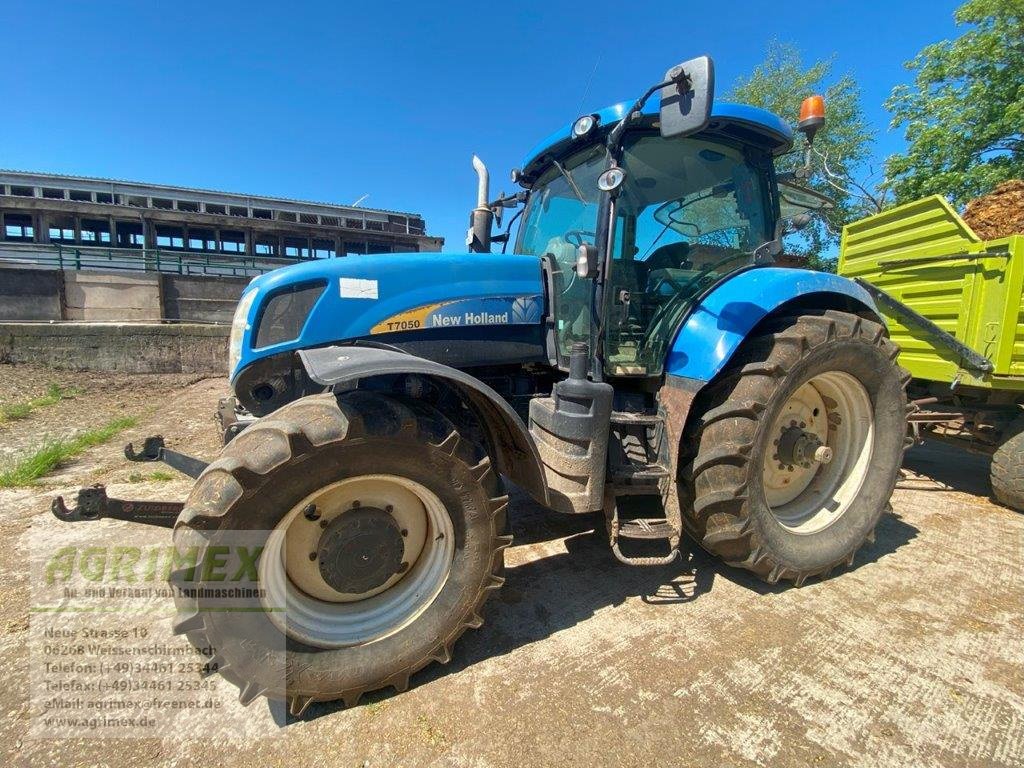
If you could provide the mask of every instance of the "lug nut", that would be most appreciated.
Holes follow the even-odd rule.
[[[827,464],[831,462],[834,456],[834,453],[832,448],[823,445],[818,447],[815,451],[813,457],[815,461],[823,464]]]
[[[309,504],[304,508],[303,513],[306,519],[310,521],[315,521],[319,519],[321,515],[317,508],[315,504]]]
[[[316,552],[312,552],[309,555],[309,559],[312,561],[316,561],[318,556]]]

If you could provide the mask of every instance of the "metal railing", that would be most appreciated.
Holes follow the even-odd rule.
[[[315,259],[307,258],[288,258],[242,254],[234,255],[216,252],[173,251],[143,248],[116,248],[59,244],[43,245],[21,245],[13,247],[11,243],[4,243],[0,250],[0,263],[74,270],[117,270],[155,272],[185,275],[253,277],[283,266]]]

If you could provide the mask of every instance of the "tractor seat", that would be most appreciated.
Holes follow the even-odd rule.
[[[674,296],[679,292],[678,286],[691,286],[691,282],[701,275],[701,270],[664,268],[651,271],[648,276],[646,291],[653,296],[655,292],[664,299]]]
[[[673,269],[685,269],[690,267],[689,260],[691,248],[689,242],[681,241],[680,242],[668,243],[657,248],[647,259],[642,262],[646,267],[648,272],[658,269],[668,268]]]
[[[665,269],[689,268],[690,245],[686,242],[676,242],[663,245],[654,250],[646,260],[634,262],[637,281],[637,285],[642,287],[650,285],[652,273]]]

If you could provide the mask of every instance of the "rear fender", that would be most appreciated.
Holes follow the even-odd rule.
[[[883,319],[869,293],[854,281],[832,274],[792,268],[762,267],[740,272],[720,283],[700,301],[682,324],[668,352],[665,369],[668,375],[707,383],[719,373],[758,324],[770,315],[805,309],[837,309],[856,313],[884,324]]]
[[[839,310],[853,313],[885,324],[869,292],[853,281],[832,274],[790,268],[760,267],[737,273],[712,289],[691,312],[681,326],[667,356],[665,380],[657,396],[666,424],[672,478],[676,478],[680,459],[686,448],[682,443],[688,424],[703,414],[691,408],[702,389],[723,370],[744,341],[755,332],[757,326],[769,317],[811,310]],[[674,487],[668,494],[666,501],[674,511],[679,502]]]
[[[495,391],[477,379],[459,370],[439,363],[391,349],[356,346],[331,346],[302,350],[298,353],[307,374],[314,382],[326,386],[351,385],[358,381],[401,374],[417,374],[440,381],[454,388],[474,413],[490,437],[495,454],[494,459],[499,472],[509,477],[539,501],[547,504],[548,500],[542,465],[534,443],[525,425],[513,408]]]

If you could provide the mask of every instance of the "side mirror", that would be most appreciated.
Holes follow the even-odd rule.
[[[663,137],[670,138],[692,134],[705,128],[710,121],[714,95],[714,68],[712,59],[708,56],[700,56],[673,67],[666,74],[665,81],[672,81],[661,89],[660,118],[660,132]]]
[[[597,250],[594,245],[587,243],[583,243],[577,247],[576,272],[579,277],[585,279],[595,277],[597,273]]]

